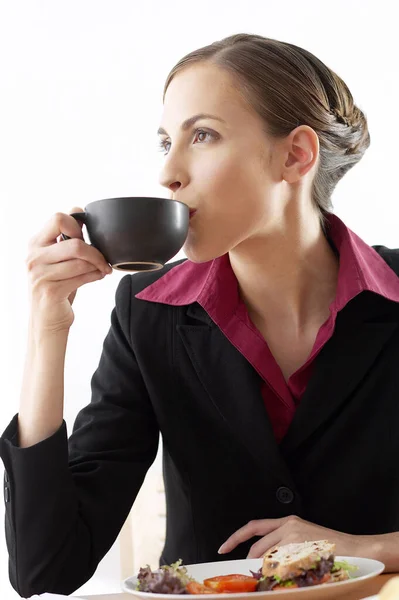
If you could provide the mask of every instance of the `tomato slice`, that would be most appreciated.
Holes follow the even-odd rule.
[[[326,573],[318,582],[320,584],[328,583],[331,579],[331,575],[330,573]]]
[[[221,576],[210,578],[204,580],[204,585],[218,593],[241,592],[254,592],[257,586],[258,580],[251,576],[236,574],[232,574]]]
[[[207,587],[204,585],[194,581],[190,581],[186,586],[186,591],[187,589],[188,594],[214,594],[215,590],[210,589],[212,588]]]

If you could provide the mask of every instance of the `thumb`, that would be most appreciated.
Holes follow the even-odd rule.
[[[68,214],[71,215],[72,213],[76,213],[85,212],[83,208],[79,207],[73,207],[69,212]],[[83,222],[79,221],[76,218],[75,221],[79,226],[82,232],[83,226]],[[67,238],[62,235],[61,235],[57,237],[57,242],[60,242]],[[83,239],[83,233],[81,233],[81,239]]]
[[[73,207],[69,212],[70,216],[72,213],[85,212],[83,208],[79,207]],[[79,221],[77,221],[81,228],[83,227],[83,222]]]

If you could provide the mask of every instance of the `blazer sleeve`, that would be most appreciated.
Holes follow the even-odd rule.
[[[0,454],[5,466],[6,537],[9,556],[9,571],[11,584],[19,594],[25,597],[46,592],[70,594],[88,580],[96,569],[99,562],[114,542],[127,516],[146,474],[156,455],[159,441],[159,430],[146,388],[133,352],[130,335],[131,285],[132,276],[127,275],[120,281],[116,294],[116,305],[112,312],[110,329],[105,339],[99,365],[92,378],[91,384],[92,394],[90,404],[80,411],[74,424],[72,435],[68,442],[65,421],[56,433],[32,447],[18,448],[17,414],[0,439]]]

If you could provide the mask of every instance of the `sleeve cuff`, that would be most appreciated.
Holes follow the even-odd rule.
[[[33,468],[37,475],[38,465],[41,465],[41,470],[49,462],[54,469],[57,462],[59,463],[60,454],[67,457],[68,453],[68,449],[67,430],[65,420],[56,432],[47,438],[31,446],[24,448],[19,448],[18,433],[18,414],[16,414],[7,427],[0,438],[0,458],[3,460],[5,468],[8,473],[22,471],[29,473],[30,468]]]
[[[11,445],[15,446],[19,446],[18,433],[18,412],[12,419],[0,438],[3,442],[8,441]]]

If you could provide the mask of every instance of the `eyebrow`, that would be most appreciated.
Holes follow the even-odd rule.
[[[186,131],[191,127],[199,120],[206,119],[210,119],[217,120],[223,123],[227,123],[222,118],[206,113],[199,113],[189,118],[183,122],[181,126],[181,130]],[[159,135],[168,135],[164,128],[160,127],[157,133]]]

